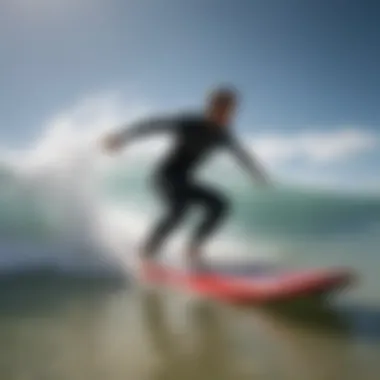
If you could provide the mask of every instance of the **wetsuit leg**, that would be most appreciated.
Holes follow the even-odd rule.
[[[190,184],[188,190],[191,199],[191,203],[196,203],[202,206],[206,214],[203,220],[196,230],[191,241],[191,249],[196,250],[212,235],[224,219],[229,209],[229,204],[227,199],[216,191],[205,186]]]
[[[185,181],[167,178],[159,178],[156,182],[156,188],[162,197],[166,205],[166,213],[162,219],[155,225],[146,242],[144,252],[147,257],[154,257],[160,248],[164,241],[168,236],[180,223],[182,221],[190,203],[190,195]]]
[[[173,230],[178,227],[189,207],[194,204],[198,204],[205,210],[205,216],[203,220],[196,230],[191,241],[191,250],[197,250],[206,241],[217,228],[223,220],[226,215],[229,208],[227,200],[221,195],[214,190],[207,187],[195,184],[186,180],[181,180],[164,178],[160,178],[157,182],[158,190],[163,197],[167,206],[166,215],[156,224],[147,240],[144,251],[147,257],[154,257],[164,241]]]

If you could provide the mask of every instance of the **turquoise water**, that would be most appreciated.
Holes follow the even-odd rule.
[[[150,185],[149,177],[152,167],[151,163],[136,163],[130,166],[120,162],[99,172],[85,168],[80,173],[62,172],[57,168],[53,176],[31,173],[27,175],[3,164],[0,191],[0,245],[3,249],[0,259],[0,270],[10,266],[21,271],[27,264],[38,270],[46,264],[55,265],[58,271],[64,263],[75,268],[80,260],[83,268],[96,261],[113,263],[115,253],[121,260],[134,257],[132,247],[140,243],[160,213],[160,203]],[[358,296],[379,301],[377,270],[380,266],[378,251],[380,246],[380,196],[365,194],[280,186],[271,191],[259,190],[250,184],[243,175],[226,170],[226,176],[220,166],[200,172],[200,178],[231,198],[231,214],[205,253],[215,253],[232,258],[242,250],[249,256],[270,256],[293,266],[323,266],[342,265],[352,267],[360,274],[362,281],[357,290]],[[199,211],[193,210],[179,232],[187,236],[200,216]]]

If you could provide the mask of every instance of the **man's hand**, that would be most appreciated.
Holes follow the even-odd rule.
[[[106,136],[101,140],[101,145],[103,149],[107,152],[114,152],[118,150],[120,150],[124,143],[122,138],[117,134],[110,134]]]

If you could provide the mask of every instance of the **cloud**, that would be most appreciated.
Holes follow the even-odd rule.
[[[301,132],[289,135],[261,135],[251,140],[250,147],[265,161],[271,164],[278,164],[299,159],[315,164],[322,164],[336,162],[340,162],[351,159],[361,154],[367,153],[379,146],[379,136],[372,132],[359,129],[360,128],[344,128],[331,131],[319,131]]]

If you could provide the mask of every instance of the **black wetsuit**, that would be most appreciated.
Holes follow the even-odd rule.
[[[195,170],[211,152],[218,148],[228,148],[236,155],[239,160],[255,177],[263,175],[258,168],[255,161],[251,159],[229,133],[227,129],[214,124],[202,117],[197,115],[175,117],[149,120],[126,130],[123,137],[128,141],[135,138],[148,134],[163,132],[172,132],[175,136],[174,147],[159,166],[155,174],[155,183],[157,189],[167,204],[167,213],[154,228],[147,240],[145,250],[149,254],[154,254],[171,231],[179,224],[189,207],[194,204],[199,204],[205,209],[206,216],[196,231],[192,240],[192,248],[196,249],[217,227],[228,210],[228,203],[224,196],[204,185],[198,183],[193,176]]]

